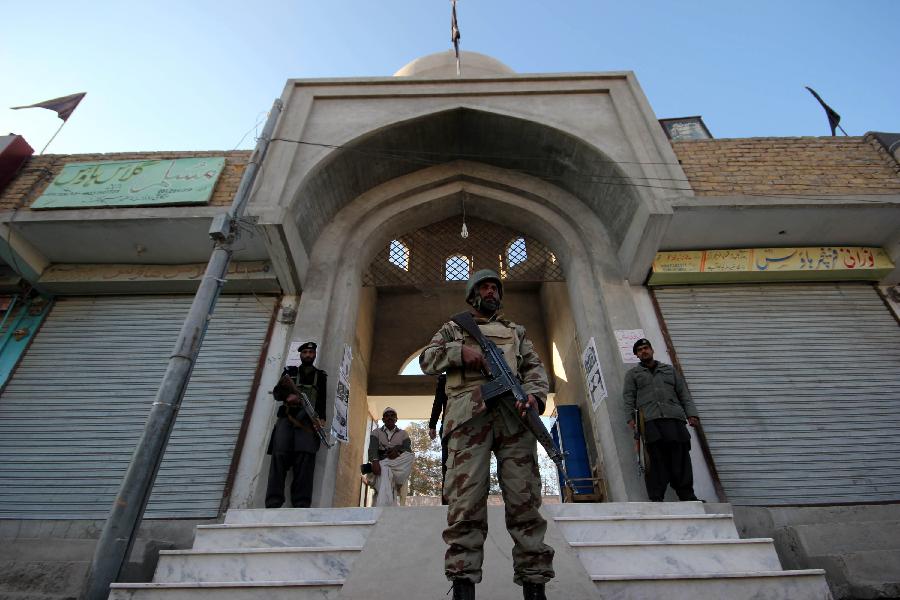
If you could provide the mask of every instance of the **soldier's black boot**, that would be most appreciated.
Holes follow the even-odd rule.
[[[454,579],[452,587],[453,595],[453,600],[475,600],[475,585],[472,581],[464,579]]]
[[[524,600],[546,600],[545,589],[545,584],[541,583],[525,582],[523,584],[523,594]]]

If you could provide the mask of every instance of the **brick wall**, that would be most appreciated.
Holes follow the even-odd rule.
[[[850,195],[900,193],[900,167],[884,153],[879,151],[871,141],[860,137],[803,137],[799,138],[762,138],[722,139],[672,142],[673,148],[697,196],[736,195],[784,195],[791,196],[820,195]]]
[[[150,152],[99,154],[49,155],[31,157],[23,166],[18,175],[4,190],[0,191],[0,210],[11,210],[18,207],[27,210],[31,203],[41,195],[46,187],[61,171],[67,163],[156,159],[160,160],[214,156],[224,156],[226,160],[225,166],[216,185],[209,203],[210,206],[230,206],[251,152],[243,150],[226,152],[218,151]]]
[[[800,138],[760,138],[722,139],[672,142],[672,146],[697,196],[736,195],[856,195],[900,193],[900,167],[871,140],[860,137],[804,137]],[[205,152],[155,152],[100,154],[48,155],[29,159],[18,175],[0,195],[0,211],[19,207],[26,210],[67,163],[146,159],[166,159],[211,156],[226,156],[226,165],[211,198],[210,206],[230,206],[251,151]]]

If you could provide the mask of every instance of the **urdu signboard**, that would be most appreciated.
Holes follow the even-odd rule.
[[[207,204],[225,163],[225,157],[204,157],[160,160],[140,160],[68,164],[31,206],[32,209],[115,207],[198,204]]]
[[[703,283],[740,283],[764,281],[834,281],[847,280],[878,281],[894,270],[894,264],[883,248],[871,247],[822,246],[816,247],[766,248],[668,251],[656,253],[648,285],[669,285]]]

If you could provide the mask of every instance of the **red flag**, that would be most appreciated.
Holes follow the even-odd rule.
[[[36,108],[44,108],[55,111],[63,122],[66,122],[69,117],[80,102],[85,97],[86,93],[79,93],[57,98],[25,106],[10,107],[13,109]]]

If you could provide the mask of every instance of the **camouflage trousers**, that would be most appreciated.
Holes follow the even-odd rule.
[[[543,542],[547,523],[538,511],[541,504],[541,480],[537,464],[536,437],[521,424],[513,434],[509,432],[496,408],[474,417],[452,432],[449,439],[445,492],[448,502],[448,525],[442,536],[448,546],[445,557],[445,573],[448,579],[467,579],[476,583],[482,580],[483,546],[487,532],[487,498],[489,490],[490,454],[494,453],[497,459],[499,480],[505,505],[505,522],[513,541],[514,581],[520,585],[524,582],[543,583],[555,577],[552,565],[554,550]]]

